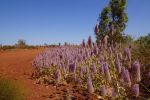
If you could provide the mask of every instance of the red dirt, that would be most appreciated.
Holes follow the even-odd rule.
[[[27,96],[27,100],[48,100],[44,97],[42,96],[47,95],[52,91],[53,87],[49,87],[50,89],[47,87],[40,85],[34,84],[34,80],[31,80],[31,75],[33,71],[33,68],[31,64],[32,61],[37,54],[43,51],[43,49],[21,49],[19,50],[12,50],[4,51],[0,52],[0,75],[3,76],[11,78],[11,79],[22,83],[23,86],[25,86],[29,92],[30,95]]]
[[[16,82],[20,82],[25,89],[27,90],[28,94],[26,100],[56,100],[56,96],[60,97],[61,96],[62,98],[67,95],[67,93],[68,88],[70,92],[75,98],[76,96],[76,100],[96,100],[94,95],[88,94],[86,90],[78,89],[80,88],[69,85],[65,85],[59,86],[58,87],[57,89],[56,86],[50,85],[46,86],[37,84],[35,84],[35,80],[33,80],[32,81],[31,76],[34,70],[31,63],[37,54],[43,51],[45,49],[15,49],[13,50],[3,51],[1,52],[0,50],[0,76],[8,77]],[[64,100],[66,100],[65,98]]]

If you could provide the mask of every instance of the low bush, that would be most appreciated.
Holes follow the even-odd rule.
[[[25,94],[22,88],[20,87],[22,86],[20,86],[16,83],[11,80],[4,78],[0,78],[0,100],[25,100]]]

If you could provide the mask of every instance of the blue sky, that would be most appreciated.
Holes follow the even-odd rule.
[[[96,23],[98,16],[102,9],[103,8],[107,5],[109,0],[0,0],[0,44],[15,44],[18,39],[24,39],[29,44],[42,44],[46,43],[50,44],[62,42],[61,43],[67,42],[74,43],[80,43],[83,39],[87,39],[89,35],[91,35],[94,41],[95,39],[93,29]],[[149,21],[150,15],[150,0],[128,0],[127,11],[127,12],[129,16],[129,22],[127,23],[127,27],[125,31],[127,33],[131,35],[135,38],[136,38],[142,35],[145,35],[150,32],[150,19]]]

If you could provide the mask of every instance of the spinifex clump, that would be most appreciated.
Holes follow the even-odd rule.
[[[126,98],[126,96],[131,94],[129,90],[131,89],[131,90],[135,91],[135,94],[131,93],[136,97],[139,97],[138,83],[141,79],[140,70],[140,64],[138,61],[132,62],[131,57],[131,52],[129,48],[121,48],[120,45],[116,44],[112,44],[108,46],[107,41],[101,41],[101,42],[97,47],[97,44],[92,42],[92,40],[90,36],[86,44],[83,40],[82,45],[78,46],[61,46],[45,50],[44,52],[40,54],[34,59],[33,64],[36,70],[36,78],[44,79],[45,81],[45,76],[48,77],[49,81],[55,81],[51,83],[63,84],[65,83],[70,84],[74,84],[79,85],[84,88],[90,93],[95,93],[93,94],[101,95],[104,99],[113,98],[118,99],[122,99]]]

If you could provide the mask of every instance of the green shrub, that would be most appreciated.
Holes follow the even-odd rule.
[[[24,100],[25,96],[25,92],[24,94],[23,91],[20,86],[16,83],[8,79],[2,78],[0,78],[0,100]]]
[[[150,34],[147,34],[149,35],[139,37],[135,42],[134,40],[134,46],[132,50],[134,59],[139,59],[142,64],[145,65],[150,64],[149,60],[150,62]]]

